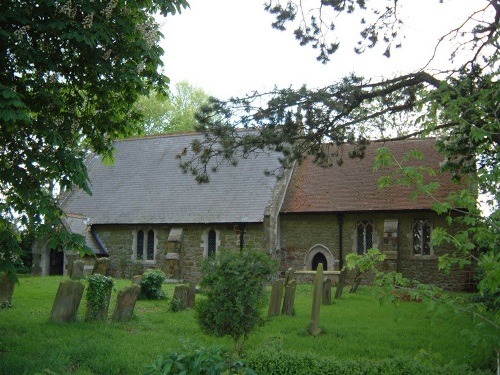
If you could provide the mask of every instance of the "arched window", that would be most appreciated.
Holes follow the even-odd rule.
[[[138,229],[135,236],[136,242],[134,251],[136,260],[145,261],[154,261],[155,259],[156,246],[155,239],[155,233],[153,229],[148,230],[146,233],[143,229]]]
[[[216,252],[217,246],[217,235],[215,230],[211,229],[208,233],[207,240],[207,256],[210,257],[214,256]]]
[[[136,254],[136,258],[137,260],[141,260],[144,259],[144,232],[141,230],[140,229],[137,233],[137,239]]]
[[[373,247],[373,223],[370,221],[360,221],[357,226],[357,253],[361,255],[366,253],[370,249]]]
[[[147,240],[147,260],[154,260],[154,252],[155,238],[153,229],[148,231]]]
[[[429,219],[413,219],[413,251],[414,255],[432,255],[432,249],[430,244],[431,240],[431,224]]]
[[[324,254],[320,252],[319,252],[313,257],[312,262],[312,270],[317,270],[319,264],[322,263],[323,265],[323,270],[328,270],[327,260]]]

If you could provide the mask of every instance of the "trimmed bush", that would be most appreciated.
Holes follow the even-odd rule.
[[[266,303],[264,284],[277,269],[277,262],[266,254],[258,251],[244,250],[240,252],[223,250],[217,256],[206,259],[201,266],[204,277],[201,283],[202,290],[207,298],[198,302],[196,309],[198,322],[205,333],[218,336],[231,336],[234,340],[236,352],[240,354],[244,351],[245,343],[255,327],[263,322],[262,309]]]
[[[451,364],[445,367],[421,362],[416,359],[410,358],[398,358],[386,359],[378,361],[368,360],[340,360],[332,358],[321,358],[317,357],[312,354],[304,354],[280,350],[276,351],[266,350],[260,350],[247,353],[245,360],[246,365],[254,370],[257,374],[276,375],[320,375],[324,374],[335,375],[400,375],[404,374],[413,375],[426,375],[430,374],[439,375],[480,375],[491,374],[490,372],[478,370],[472,370],[466,366],[458,366]]]
[[[142,278],[141,284],[141,293],[138,299],[145,299],[156,300],[167,299],[168,297],[167,293],[161,288],[166,279],[165,274],[160,270],[150,270],[145,272]]]

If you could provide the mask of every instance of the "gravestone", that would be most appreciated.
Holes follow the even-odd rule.
[[[320,308],[322,295],[323,273],[323,264],[319,262],[314,282],[313,302],[312,304],[311,317],[308,330],[312,335],[316,336],[320,334],[321,330],[319,326]]]
[[[281,310],[281,305],[283,293],[284,279],[279,279],[275,280],[272,286],[270,303],[268,311],[268,316],[270,317],[279,315]]]
[[[360,267],[356,267],[356,273],[353,286],[352,287],[349,293],[356,293],[358,289],[362,279],[362,271],[358,268]]]
[[[109,306],[110,304],[111,294],[113,286],[109,285],[108,289],[106,291],[105,302],[103,306],[95,306],[91,301],[87,300],[87,304],[86,319],[87,321],[96,320],[106,320],[108,316]]]
[[[131,320],[134,309],[139,295],[141,291],[140,285],[131,285],[118,292],[116,305],[112,317],[112,321],[123,322],[127,322]]]
[[[297,283],[296,279],[292,279],[286,284],[285,294],[283,302],[282,314],[284,315],[293,316],[294,312],[294,305],[295,295]]]
[[[195,284],[193,283],[192,282],[189,286],[189,288],[187,298],[186,308],[194,308],[195,304],[196,288]]]
[[[85,286],[80,281],[67,280],[60,283],[52,308],[51,313],[50,320],[54,322],[72,322],[76,321],[79,306]]]
[[[339,279],[336,290],[335,299],[339,299],[342,298],[343,289],[345,285],[345,283],[347,272],[347,270],[344,266],[340,272]]]
[[[286,273],[285,278],[285,288],[291,280],[296,279],[295,270],[293,268],[289,268]]]
[[[14,283],[8,275],[7,273],[1,273],[0,276],[0,308],[6,307],[10,307],[12,303],[12,298],[14,290]]]
[[[323,280],[322,297],[322,303],[325,305],[330,305],[331,303],[331,287],[332,281],[331,283],[331,278],[326,278]]]
[[[140,287],[142,280],[142,275],[135,275],[134,277],[133,275],[132,281],[132,285],[139,285]]]
[[[70,275],[71,280],[80,280],[84,278],[84,268],[85,262],[82,260],[75,260],[73,263],[71,273],[71,277]]]
[[[181,308],[184,309],[188,307],[189,303],[188,298],[190,294],[190,286],[186,285],[176,285],[176,286],[174,290],[174,297],[179,303]]]
[[[94,266],[92,271],[92,275],[96,274],[100,274],[101,275],[106,276],[109,264],[109,258],[103,257],[101,258],[97,258],[95,261]]]

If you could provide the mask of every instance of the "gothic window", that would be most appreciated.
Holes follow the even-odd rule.
[[[212,229],[208,232],[207,239],[207,256],[210,257],[214,256],[216,252],[217,246],[217,235],[216,230]]]
[[[155,240],[155,232],[151,229],[145,233],[144,229],[139,229],[136,233],[136,242],[134,251],[136,260],[147,261],[155,261],[155,253],[156,249]]]
[[[144,234],[143,230],[139,230],[137,233],[137,238],[136,255],[136,259],[138,260],[142,260],[144,255]]]
[[[147,239],[147,260],[154,260],[154,247],[155,241],[154,236],[154,232],[153,230],[149,230],[148,232]]]
[[[357,253],[361,255],[366,253],[370,249],[373,247],[373,223],[370,221],[362,221],[357,224]]]
[[[430,247],[431,230],[430,219],[413,219],[413,255],[431,255],[431,245]]]

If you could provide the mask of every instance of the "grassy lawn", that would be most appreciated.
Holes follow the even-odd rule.
[[[193,311],[168,312],[168,301],[138,301],[133,321],[126,323],[84,323],[85,299],[80,306],[78,323],[56,324],[48,321],[53,301],[60,281],[68,278],[59,277],[29,278],[22,278],[15,288],[12,308],[0,310],[0,374],[139,374],[161,354],[181,349],[185,341],[207,346],[214,344],[232,349],[231,339],[210,337],[200,332]],[[466,330],[488,329],[475,326],[469,317],[449,311],[439,314],[430,314],[425,303],[405,302],[397,308],[393,305],[381,305],[372,288],[363,287],[355,294],[344,293],[344,298],[328,306],[321,306],[320,325],[324,333],[317,337],[310,336],[306,330],[310,317],[312,294],[312,285],[298,285],[294,317],[274,317],[251,336],[247,346],[248,351],[267,349],[272,350],[281,349],[292,352],[312,353],[316,356],[343,359],[380,359],[400,357],[416,357],[442,365],[466,363],[473,367],[491,366],[491,348],[475,345],[469,337],[461,333]],[[130,284],[130,280],[116,280],[118,290]],[[174,285],[165,285],[166,292],[172,297]],[[110,315],[117,295],[113,292]]]

